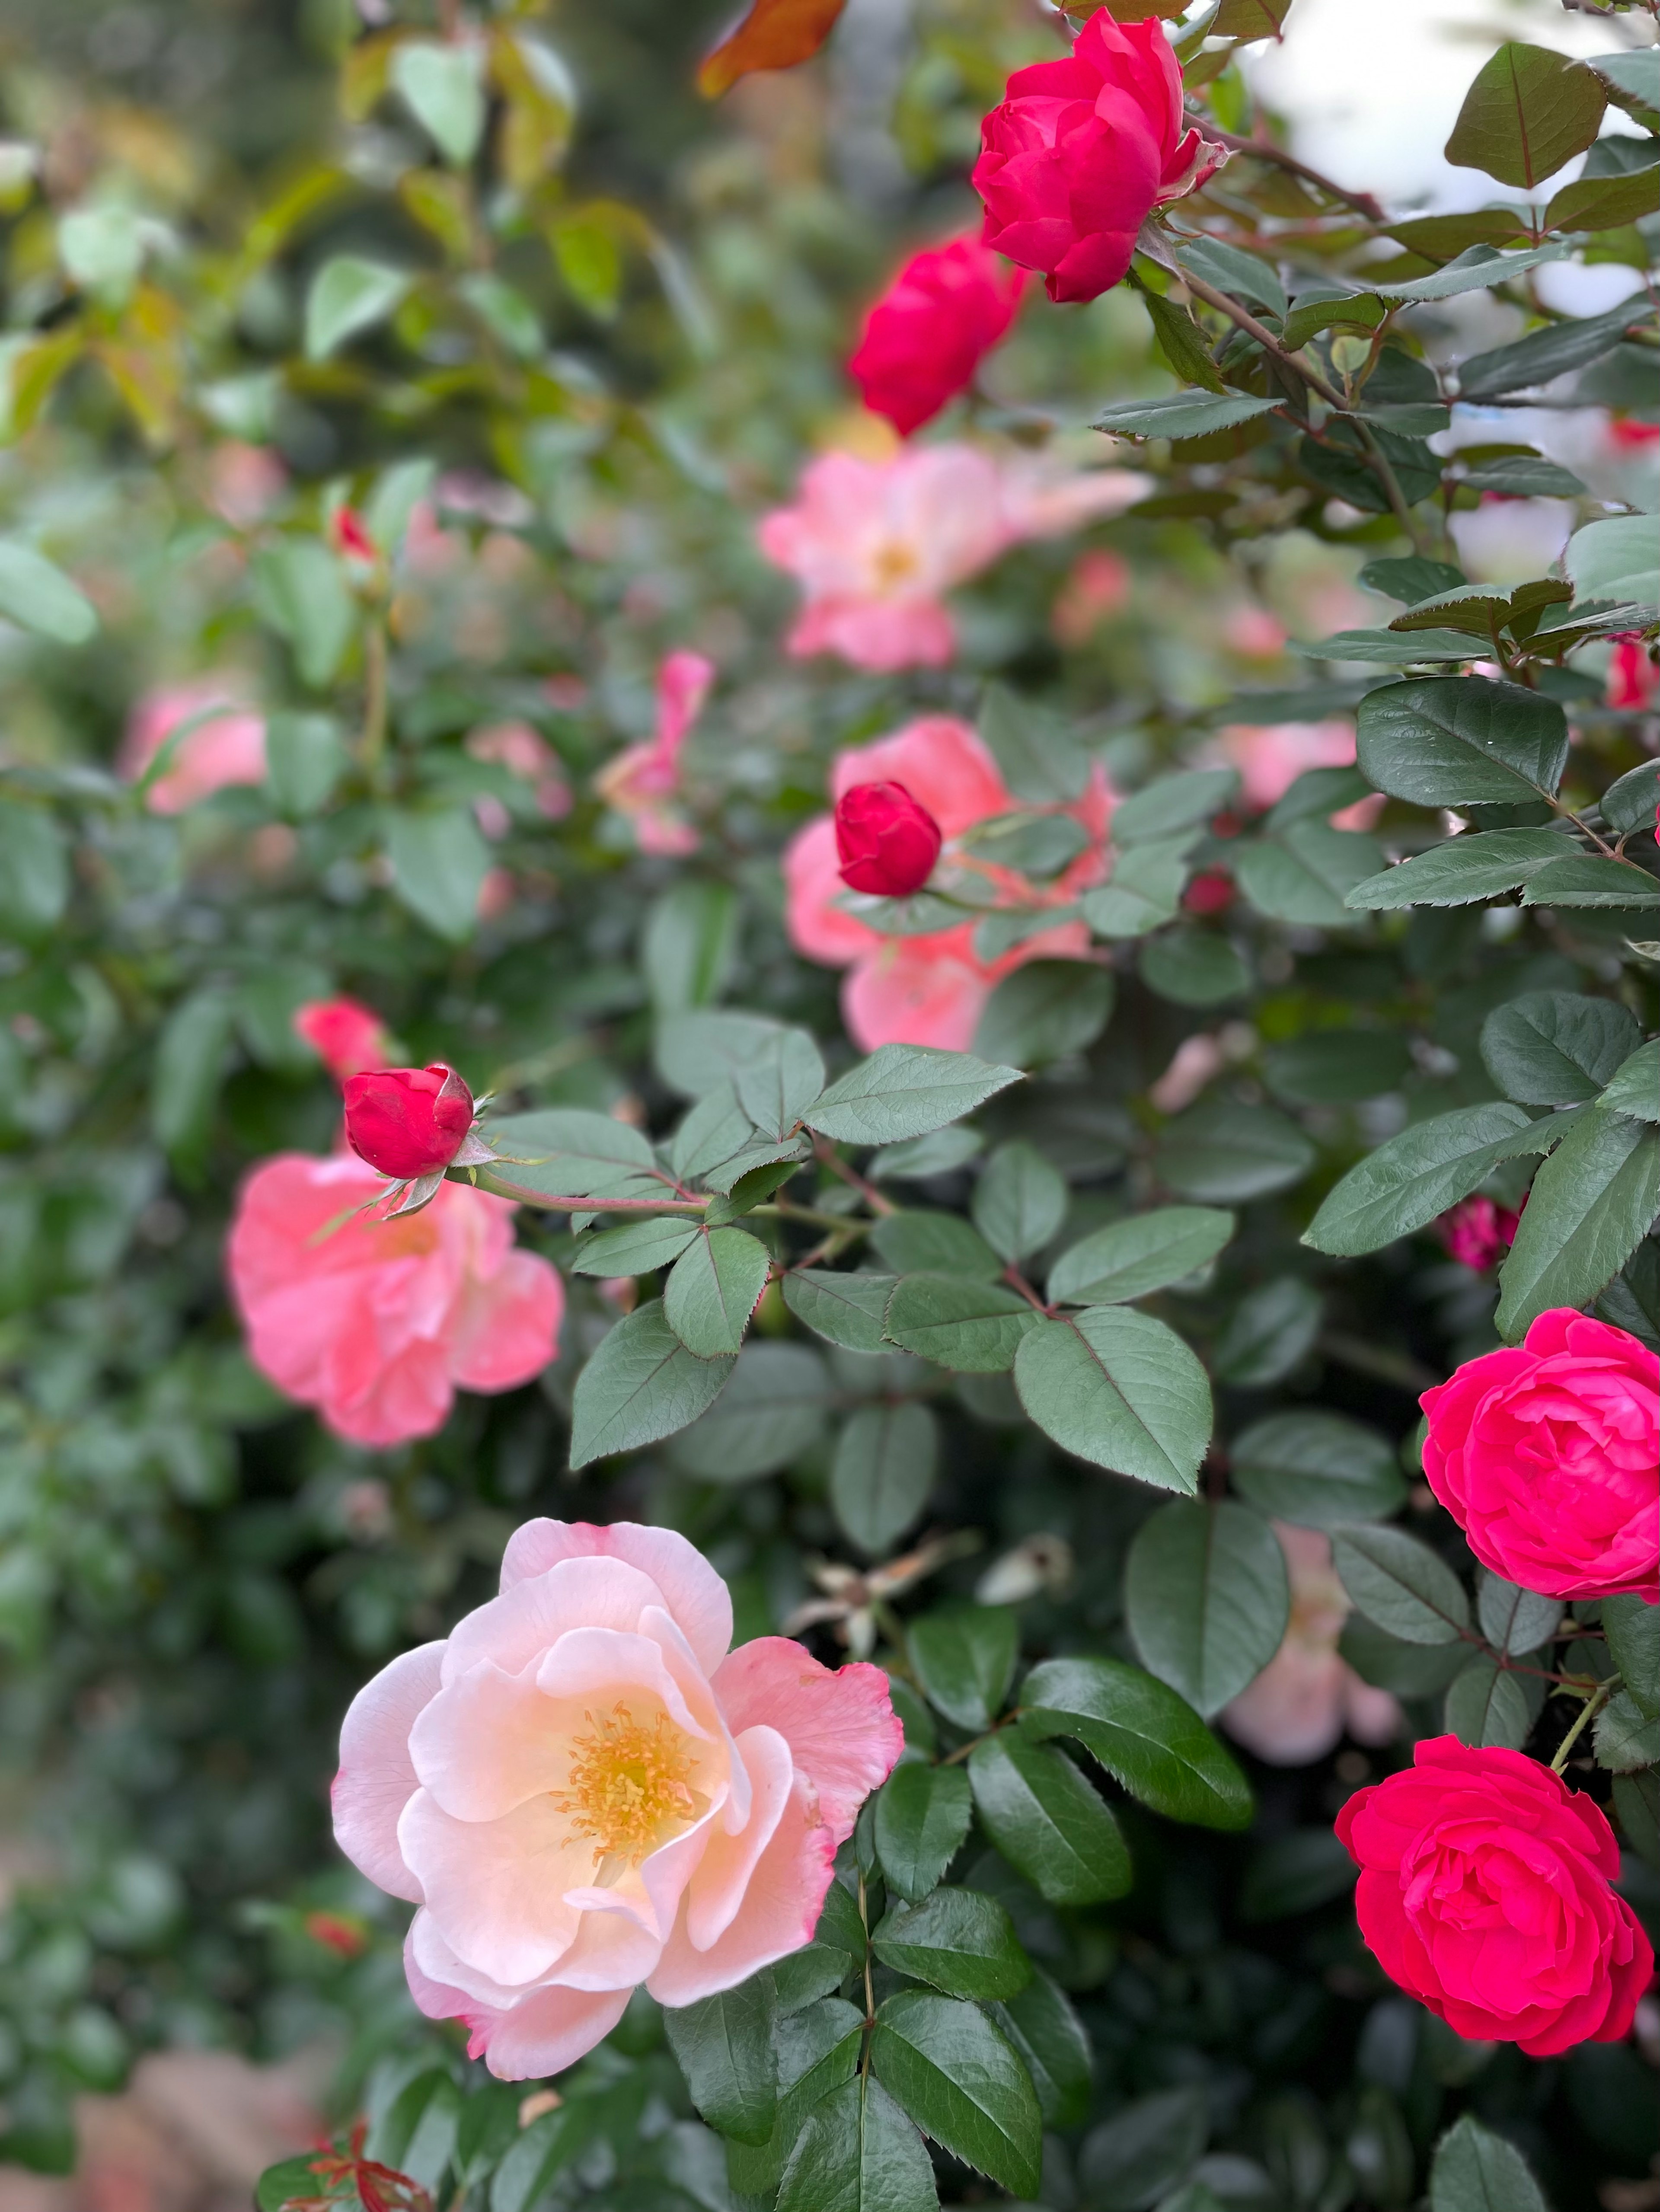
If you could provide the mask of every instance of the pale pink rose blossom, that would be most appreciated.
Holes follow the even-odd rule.
[[[957,633],[944,597],[1025,538],[1062,534],[1133,503],[1148,485],[1146,477],[1115,468],[1063,476],[1027,459],[1005,462],[974,446],[949,442],[904,447],[876,460],[834,451],[811,463],[801,477],[797,503],[767,514],[757,529],[762,551],[800,583],[805,602],[786,643],[797,658],[832,651],[858,667],[878,672],[946,664],[955,651]]]
[[[347,1856],[379,1887],[418,1905],[406,1942],[405,1967],[415,2001],[429,2016],[465,2021],[471,2054],[504,2080],[545,2077],[568,2067],[610,2033],[640,1984],[664,2005],[679,2008],[730,1988],[812,1939],[834,1861],[865,1797],[888,1775],[903,1744],[882,1671],[865,1663],[827,1670],[799,1644],[769,1636],[729,1652],[733,1616],[727,1585],[683,1536],[628,1522],[601,1527],[541,1519],[517,1530],[503,1557],[501,1594],[464,1618],[448,1637],[398,1657],[361,1692],[346,1715],[333,1799],[336,1836]]]
[[[1268,726],[1228,725],[1220,731],[1218,742],[1222,758],[1238,770],[1244,801],[1253,811],[1273,807],[1302,774],[1311,769],[1353,765],[1355,760],[1355,732],[1352,720],[1335,718],[1312,723],[1287,722]]]
[[[908,1042],[961,1051],[970,1045],[991,990],[1005,975],[1032,959],[1081,957],[1088,951],[1088,930],[1081,921],[1065,921],[1026,939],[994,961],[982,961],[974,951],[975,921],[925,936],[884,936],[848,908],[831,814],[806,823],[782,855],[788,933],[798,950],[821,964],[848,968],[841,999],[848,1032],[864,1051],[887,1042]],[[1098,768],[1081,799],[1064,810],[1086,830],[1090,844],[1060,877],[1038,886],[1009,870],[974,862],[954,842],[976,823],[1017,808],[991,754],[971,727],[951,717],[932,716],[915,721],[888,738],[838,753],[832,766],[830,793],[834,801],[860,783],[897,782],[934,818],[946,839],[940,869],[971,866],[994,884],[999,905],[1064,905],[1104,877],[1105,835],[1115,797]]]
[[[1231,1736],[1270,1765],[1288,1766],[1310,1764],[1329,1753],[1346,1732],[1358,1742],[1376,1746],[1390,1741],[1402,1723],[1401,1710],[1392,1694],[1365,1684],[1339,1655],[1338,1639],[1351,1607],[1347,1595],[1333,1566],[1329,1539],[1316,1530],[1275,1521],[1274,1528],[1286,1557],[1291,1588],[1291,1619],[1279,1651],[1244,1691],[1224,1709],[1220,1720]]]
[[[437,1431],[449,1413],[457,1387],[490,1394],[510,1389],[532,1378],[555,1357],[563,1307],[562,1285],[548,1261],[515,1248],[511,1203],[465,1184],[445,1182],[425,1210],[390,1221],[354,1211],[386,1192],[385,1177],[361,1159],[345,1152],[325,1158],[284,1153],[263,1163],[243,1183],[227,1245],[227,1271],[254,1365],[287,1395],[316,1409],[328,1427],[355,1443],[381,1449]]]
[[[657,855],[683,855],[696,849],[699,835],[679,805],[682,747],[714,684],[714,665],[696,652],[678,651],[666,655],[658,674],[656,732],[652,739],[626,747],[594,777],[595,788],[605,802],[629,822],[641,851]]]
[[[179,815],[223,787],[260,785],[266,776],[265,721],[246,704],[240,678],[204,678],[161,688],[142,699],[130,719],[119,760],[119,771],[129,781],[139,779],[181,724],[196,723],[178,741],[165,768],[145,795],[149,811],[163,815]]]
[[[501,766],[532,787],[538,811],[548,820],[560,820],[571,811],[572,793],[558,756],[533,727],[519,720],[477,726],[467,737],[465,748],[472,758]],[[509,823],[507,810],[500,799],[488,794],[475,802],[475,810],[487,835],[498,837],[505,834]]]
[[[229,440],[214,448],[210,463],[210,497],[222,517],[237,529],[249,529],[271,510],[288,487],[288,471],[271,448]]]

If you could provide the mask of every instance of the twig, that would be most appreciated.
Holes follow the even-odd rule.
[[[892,1215],[897,1209],[896,1205],[841,1158],[826,1140],[815,1138],[813,1148],[815,1158],[860,1194],[877,1214],[883,1216]]]
[[[1197,110],[1189,110],[1201,121],[1206,136],[1233,151],[1268,161],[1304,179],[1329,197],[1350,205],[1372,222],[1381,225],[1387,221],[1386,211],[1371,194],[1354,191],[1330,179],[1280,147],[1262,140],[1240,137],[1217,128],[1207,117],[1201,118]]]
[[[1569,1755],[1579,1736],[1595,1716],[1621,1684],[1622,1677],[1616,1674],[1602,1683],[1586,1699],[1583,1709],[1569,1729],[1551,1763],[1551,1771],[1560,1776],[1564,1772]]]

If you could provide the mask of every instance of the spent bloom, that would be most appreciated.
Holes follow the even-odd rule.
[[[390,1037],[380,1017],[361,1002],[343,994],[329,1000],[307,1002],[297,1008],[293,1018],[294,1030],[315,1050],[331,1076],[338,1082],[389,1066]]]
[[[1043,272],[1050,299],[1069,302],[1091,300],[1121,282],[1128,269],[1140,229],[1153,209],[1186,195],[1208,179],[1226,154],[1184,123],[1181,70],[1158,20],[1122,26],[1102,7],[1082,27],[1068,58],[1021,69],[1010,76],[1003,100],[986,118],[972,181],[986,208],[983,241],[1022,267]]]
[[[658,675],[656,731],[652,739],[626,747],[594,777],[595,787],[605,802],[629,821],[641,851],[659,855],[682,855],[696,849],[698,834],[680,807],[682,747],[714,680],[714,665],[696,652],[678,651],[666,657]]]
[[[602,1527],[538,1519],[518,1529],[506,1548],[499,1595],[464,1618],[449,1636],[398,1657],[361,1692],[346,1715],[333,1799],[336,1836],[349,1858],[379,1887],[417,1905],[404,1956],[415,2002],[430,2016],[465,2021],[471,2053],[502,2079],[544,2077],[571,2064],[610,2032],[640,1984],[666,2006],[681,2007],[730,1988],[812,1939],[838,1845],[850,1832],[860,1803],[891,1770],[903,1742],[881,1670],[864,1663],[829,1671],[792,1640],[769,1636],[729,1650],[733,1618],[727,1585],[684,1536],[629,1522]]]
[[[1351,1607],[1347,1594],[1334,1570],[1329,1538],[1316,1529],[1275,1522],[1273,1527],[1286,1560],[1291,1595],[1291,1617],[1279,1651],[1243,1692],[1223,1710],[1223,1723],[1235,1739],[1269,1764],[1287,1766],[1310,1764],[1328,1753],[1347,1733],[1363,1744],[1374,1745],[1389,1741],[1401,1725],[1401,1711],[1393,1695],[1366,1684],[1341,1656],[1338,1640]]]
[[[347,1142],[360,1158],[396,1181],[411,1181],[444,1171],[461,1152],[473,1125],[473,1095],[460,1077],[445,1063],[434,1063],[423,1069],[380,1069],[352,1075],[343,1084]]]
[[[120,773],[131,781],[142,777],[169,740],[174,740],[168,757],[144,797],[149,811],[161,815],[179,815],[225,787],[260,785],[267,775],[265,721],[243,702],[240,678],[210,678],[161,688],[142,699],[129,721],[119,761]]]
[[[840,796],[834,814],[836,851],[842,878],[854,890],[903,898],[922,888],[932,872],[943,841],[938,823],[900,783],[884,781],[856,784]]]
[[[1000,343],[1013,322],[1027,277],[970,234],[917,253],[906,262],[870,313],[848,369],[868,410],[888,419],[903,436],[924,424],[971,382],[982,359]]]

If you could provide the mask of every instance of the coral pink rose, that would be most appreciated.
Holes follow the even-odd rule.
[[[657,688],[657,727],[653,739],[627,747],[595,775],[595,787],[604,800],[629,822],[641,851],[659,855],[683,855],[696,849],[698,834],[678,804],[681,786],[680,756],[684,739],[700,712],[716,674],[714,665],[697,653],[681,651],[668,654],[660,670]]]
[[[1428,1425],[1422,1465],[1432,1490],[1463,1529],[1475,1557],[1494,1573],[1524,1588],[1566,1600],[1636,1592],[1652,1603],[1660,1594],[1660,1359],[1628,1333],[1568,1309],[1554,1309],[1535,1319],[1521,1347],[1505,1347],[1468,1362],[1420,1398]]]
[[[362,1003],[344,995],[330,1000],[308,1002],[297,1008],[292,1021],[295,1031],[316,1051],[331,1077],[337,1081],[388,1066],[390,1040],[380,1017]]]
[[[388,1222],[356,1211],[386,1191],[380,1174],[348,1153],[325,1159],[290,1153],[265,1161],[243,1184],[228,1239],[226,1266],[253,1364],[283,1392],[317,1410],[330,1428],[354,1442],[380,1449],[435,1431],[447,1417],[457,1386],[489,1394],[512,1389],[538,1374],[555,1356],[563,1308],[562,1285],[548,1261],[514,1248],[511,1204],[465,1184],[444,1182],[425,1210]]]
[[[346,1717],[333,1796],[336,1836],[350,1859],[381,1888],[418,1905],[405,1952],[415,2001],[429,2016],[465,2020],[471,2053],[506,2080],[548,2075],[570,2065],[609,2033],[641,1983],[664,2005],[678,2008],[729,1988],[812,1940],[834,1859],[863,1800],[892,1768],[903,1742],[882,1671],[862,1662],[831,1673],[794,1642],[767,1637],[728,1652],[733,1618],[727,1586],[686,1540],[672,1531],[625,1522],[603,1527],[536,1520],[514,1533],[503,1559],[501,1595],[464,1618],[449,1637],[397,1658],[358,1694]]]
[[[890,420],[903,435],[927,422],[971,382],[981,361],[1007,334],[1028,278],[970,234],[911,257],[871,310],[848,369],[868,410]]]
[[[982,960],[974,949],[974,921],[927,936],[884,937],[842,902],[849,896],[839,859],[834,817],[826,813],[805,825],[783,854],[787,931],[798,950],[821,964],[848,967],[842,1006],[848,1033],[863,1050],[898,1041],[960,1050],[970,1045],[989,994],[1002,977],[1034,957],[1081,957],[1088,949],[1088,931],[1080,921],[1062,922],[1025,939],[994,961]],[[831,768],[831,796],[838,804],[859,785],[898,783],[933,819],[947,842],[943,859],[989,879],[1000,905],[1041,908],[1066,903],[1103,878],[1104,838],[1114,801],[1104,775],[1097,769],[1083,798],[1065,810],[1087,833],[1088,846],[1059,878],[1041,885],[954,850],[952,842],[976,824],[1017,807],[992,757],[972,728],[953,718],[933,716],[915,721],[887,738],[838,754]]]
[[[145,795],[149,811],[167,816],[181,813],[223,787],[263,783],[266,774],[265,726],[263,719],[241,702],[240,678],[209,678],[162,688],[142,700],[129,722],[119,763],[120,773],[131,781],[141,777],[181,725],[192,724],[178,739],[163,769]]]
[[[1044,272],[1049,298],[1067,302],[1091,300],[1120,283],[1128,269],[1140,228],[1153,209],[1195,190],[1226,157],[1225,150],[1184,125],[1182,73],[1158,21],[1120,26],[1103,7],[1079,30],[1068,58],[1018,70],[1009,79],[1004,99],[983,120],[982,151],[971,179],[986,208],[983,241],[1021,266]]]
[[[1335,1832],[1360,1869],[1355,1906],[1362,1935],[1388,1976],[1467,2039],[1515,2041],[1529,2057],[1548,2057],[1582,2042],[1623,2038],[1654,1970],[1653,1949],[1631,1908],[1610,1886],[1620,1872],[1619,1848],[1601,1809],[1546,1767],[1511,1749],[1470,1749],[1449,1735],[1416,1744],[1414,1767],[1353,1795],[1338,1815]]]
[[[1347,1733],[1359,1742],[1375,1746],[1390,1741],[1401,1724],[1401,1710],[1392,1694],[1365,1684],[1339,1655],[1339,1637],[1351,1607],[1347,1594],[1333,1567],[1329,1539],[1317,1530],[1277,1522],[1273,1524],[1287,1564],[1292,1613],[1282,1645],[1267,1666],[1222,1712],[1223,1724],[1234,1738],[1270,1765],[1303,1765],[1324,1757]]]

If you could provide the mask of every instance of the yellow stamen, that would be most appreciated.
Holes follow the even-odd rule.
[[[613,1861],[617,1870],[637,1863],[706,1808],[708,1801],[689,1786],[697,1763],[686,1740],[660,1711],[650,1729],[635,1723],[628,1707],[619,1702],[607,1716],[583,1715],[591,1732],[573,1738],[567,1788],[550,1794],[554,1807],[569,1815],[573,1836],[593,1841],[595,1862]]]

